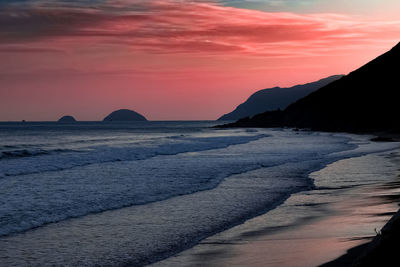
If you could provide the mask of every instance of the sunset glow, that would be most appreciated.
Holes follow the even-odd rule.
[[[393,9],[400,7],[396,2],[388,0],[386,6],[380,1],[363,1],[366,7],[358,13],[344,4],[341,9],[333,9],[321,0],[309,10],[299,1],[199,1],[158,0],[54,1],[34,0],[30,1],[0,1],[0,121],[35,120],[54,120],[64,114],[74,115],[78,120],[100,120],[111,111],[120,108],[134,109],[152,120],[172,120],[215,119],[245,100],[253,91],[274,86],[286,86],[314,81],[335,74],[346,74],[384,52],[399,42],[400,30],[400,18],[393,15]],[[373,2],[378,2],[386,8],[373,11]]]

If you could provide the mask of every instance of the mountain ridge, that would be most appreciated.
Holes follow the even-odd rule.
[[[222,127],[285,127],[306,128],[314,130],[331,131],[356,132],[391,131],[399,131],[398,114],[400,114],[399,96],[400,58],[400,42],[390,50],[338,80],[327,85],[290,105],[284,111],[274,111],[261,113],[251,118],[246,118],[230,124],[225,125]]]
[[[237,120],[246,117],[251,117],[255,115],[266,111],[270,111],[278,109],[284,109],[292,103],[330,83],[339,79],[345,75],[333,75],[314,82],[282,88],[280,87],[276,87],[264,89],[257,91],[247,98],[247,100],[239,105],[232,111],[218,118],[219,121],[228,120]]]

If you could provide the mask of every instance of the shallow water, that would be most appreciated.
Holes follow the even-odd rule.
[[[247,221],[243,224],[208,238],[193,248],[161,262],[154,264],[154,266],[317,266],[341,256],[346,250],[369,241],[383,226],[398,209],[400,190],[400,150],[396,150],[337,161],[324,168],[309,175],[314,179],[316,188],[294,194],[281,205],[272,211]]]
[[[253,217],[264,213],[278,206],[294,193],[312,188],[314,182],[307,176],[311,171],[322,169],[325,165],[341,159],[395,148],[397,144],[368,142],[366,137],[349,135],[260,129],[249,131],[243,129],[219,130],[208,128],[216,122],[156,122],[138,124],[86,123],[62,125],[53,123],[19,124],[0,124],[1,147],[0,171],[0,263],[5,266],[88,265],[119,265],[130,264],[141,265],[165,258],[194,245],[206,237],[239,224]],[[367,179],[357,178],[353,181],[336,179],[327,181],[321,188],[354,186],[363,183],[375,183],[374,176]],[[273,218],[277,219],[285,215],[279,214]]]

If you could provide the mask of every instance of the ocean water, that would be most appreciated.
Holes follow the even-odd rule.
[[[308,174],[338,160],[396,148],[396,143],[371,143],[366,136],[309,132],[295,132],[289,129],[238,129],[220,130],[211,128],[216,122],[83,123],[71,124],[47,123],[0,123],[0,265],[6,266],[103,265],[142,265],[160,260],[192,246],[208,236],[232,227],[278,206],[292,194],[313,188],[314,184]],[[331,187],[349,186],[348,181],[338,181],[325,185]],[[374,179],[362,181],[358,179],[354,184],[372,183]]]

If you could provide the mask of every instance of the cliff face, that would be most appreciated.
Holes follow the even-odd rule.
[[[106,117],[105,117],[103,121],[147,121],[147,119],[142,115],[134,111],[126,109],[122,109],[113,112]]]
[[[302,85],[299,85],[288,88],[283,88],[277,87],[258,91],[250,96],[245,102],[241,104],[233,111],[220,117],[218,120],[237,120],[246,117],[251,117],[262,112],[280,109],[285,109],[289,105],[326,85],[343,77],[343,75],[334,75],[318,81]]]
[[[287,127],[310,128],[315,130],[361,132],[388,130],[400,130],[398,114],[400,114],[399,95],[400,87],[399,83],[400,71],[400,43],[393,49],[346,76],[325,86],[292,104],[283,111],[266,112],[255,116],[251,119],[247,118],[226,126],[231,127]]]

